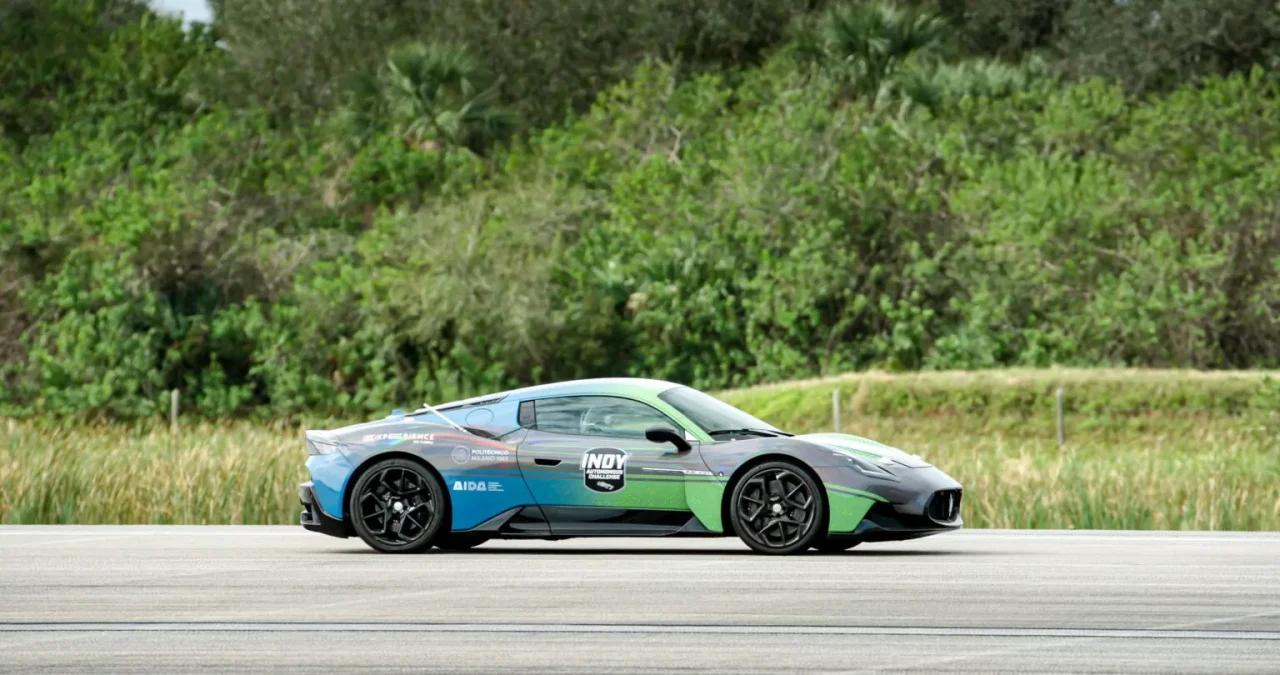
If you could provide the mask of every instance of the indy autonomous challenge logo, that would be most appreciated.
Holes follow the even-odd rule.
[[[625,488],[625,465],[628,455],[623,451],[616,448],[594,448],[584,453],[581,463],[581,468],[585,487],[596,492],[607,493],[617,492]]]

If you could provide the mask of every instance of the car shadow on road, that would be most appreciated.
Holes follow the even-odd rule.
[[[740,556],[769,558],[749,550],[725,549],[691,549],[675,547],[667,548],[609,548],[605,547],[591,548],[558,548],[550,546],[542,548],[483,546],[468,551],[456,552],[433,549],[416,555],[441,556],[486,556],[490,555],[551,556],[677,556]],[[979,551],[958,551],[931,549],[905,549],[897,550],[887,549],[883,550],[858,550],[834,553],[810,551],[783,557],[794,558],[845,558],[849,559],[891,557],[976,556],[993,554],[997,552]],[[331,553],[370,555],[381,555],[371,549],[339,549]]]

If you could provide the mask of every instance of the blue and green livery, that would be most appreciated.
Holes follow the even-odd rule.
[[[607,378],[535,386],[391,415],[384,419],[330,431],[307,431],[309,481],[299,487],[304,527],[339,537],[356,535],[381,552],[407,552],[432,546],[459,551],[495,538],[561,538],[591,536],[736,536],[761,553],[792,553],[810,548],[841,551],[863,542],[909,539],[961,528],[961,485],[919,457],[858,436],[831,433],[792,435],[695,389],[655,379]]]

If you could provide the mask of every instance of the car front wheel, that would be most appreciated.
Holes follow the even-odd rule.
[[[748,546],[757,552],[769,554],[787,554],[806,550],[821,536],[825,517],[825,499],[817,481],[798,465],[787,461],[772,461],[751,468],[736,485],[731,496],[731,517],[735,531]]]

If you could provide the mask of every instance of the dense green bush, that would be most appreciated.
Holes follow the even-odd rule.
[[[1017,60],[1035,53],[1051,58],[1058,69],[1081,78],[1101,76],[1120,82],[1130,93],[1166,91],[1203,77],[1248,70],[1256,64],[1272,70],[1280,66],[1280,8],[1271,0],[934,0],[926,4],[935,8],[957,28],[951,48],[963,53]]]
[[[1194,79],[1249,69],[1255,65],[1274,70],[1280,66],[1280,7],[1272,0],[1141,0],[1073,0],[1062,14],[1062,38],[1056,47],[1068,56],[1063,62],[1067,70],[1087,76],[1103,75],[1120,81],[1130,92],[1166,91]]]
[[[1257,25],[1235,57],[1174,63],[1143,80],[1144,65],[1098,58],[1111,46],[1081,39],[1088,2],[996,19],[998,0],[853,9],[828,3],[712,2],[690,16],[669,0],[630,3],[621,17],[603,11],[615,3],[279,2],[222,0],[218,26],[188,30],[127,0],[37,3],[9,0],[0,9],[7,50],[0,75],[0,410],[8,414],[152,415],[174,387],[203,416],[367,411],[553,379],[614,374],[657,376],[713,388],[870,368],[901,370],[1053,365],[1154,365],[1205,368],[1275,367],[1280,361],[1280,120],[1267,14],[1261,4],[1223,0],[1222,8]],[[1208,30],[1188,4],[1168,3],[1167,20],[1192,32]],[[507,143],[511,111],[526,129]]]
[[[764,51],[782,41],[790,19],[824,5],[826,0],[651,0],[467,0],[214,0],[221,35],[231,47],[232,64],[220,81],[224,90],[290,117],[307,117],[328,108],[338,99],[346,78],[378,63],[388,45],[411,39],[469,45],[490,71],[501,76],[500,91],[525,121],[540,125],[562,121],[568,113],[588,107],[600,91],[626,78],[634,65],[647,56],[678,62],[691,71],[748,65],[757,62]]]
[[[1208,82],[1145,105],[1136,105],[1117,88],[1095,81],[1035,101],[995,104],[994,124],[1030,129],[996,162],[972,163],[970,129],[954,129],[938,140],[944,163],[962,168],[962,182],[949,194],[950,205],[969,236],[953,270],[966,294],[952,302],[961,326],[942,340],[930,365],[980,367],[998,364],[1100,363],[1174,365],[1215,368],[1276,364],[1277,325],[1269,318],[1280,302],[1274,265],[1280,252],[1280,166],[1275,161],[1280,145],[1280,118],[1273,114],[1280,91],[1274,79],[1259,71]]]

